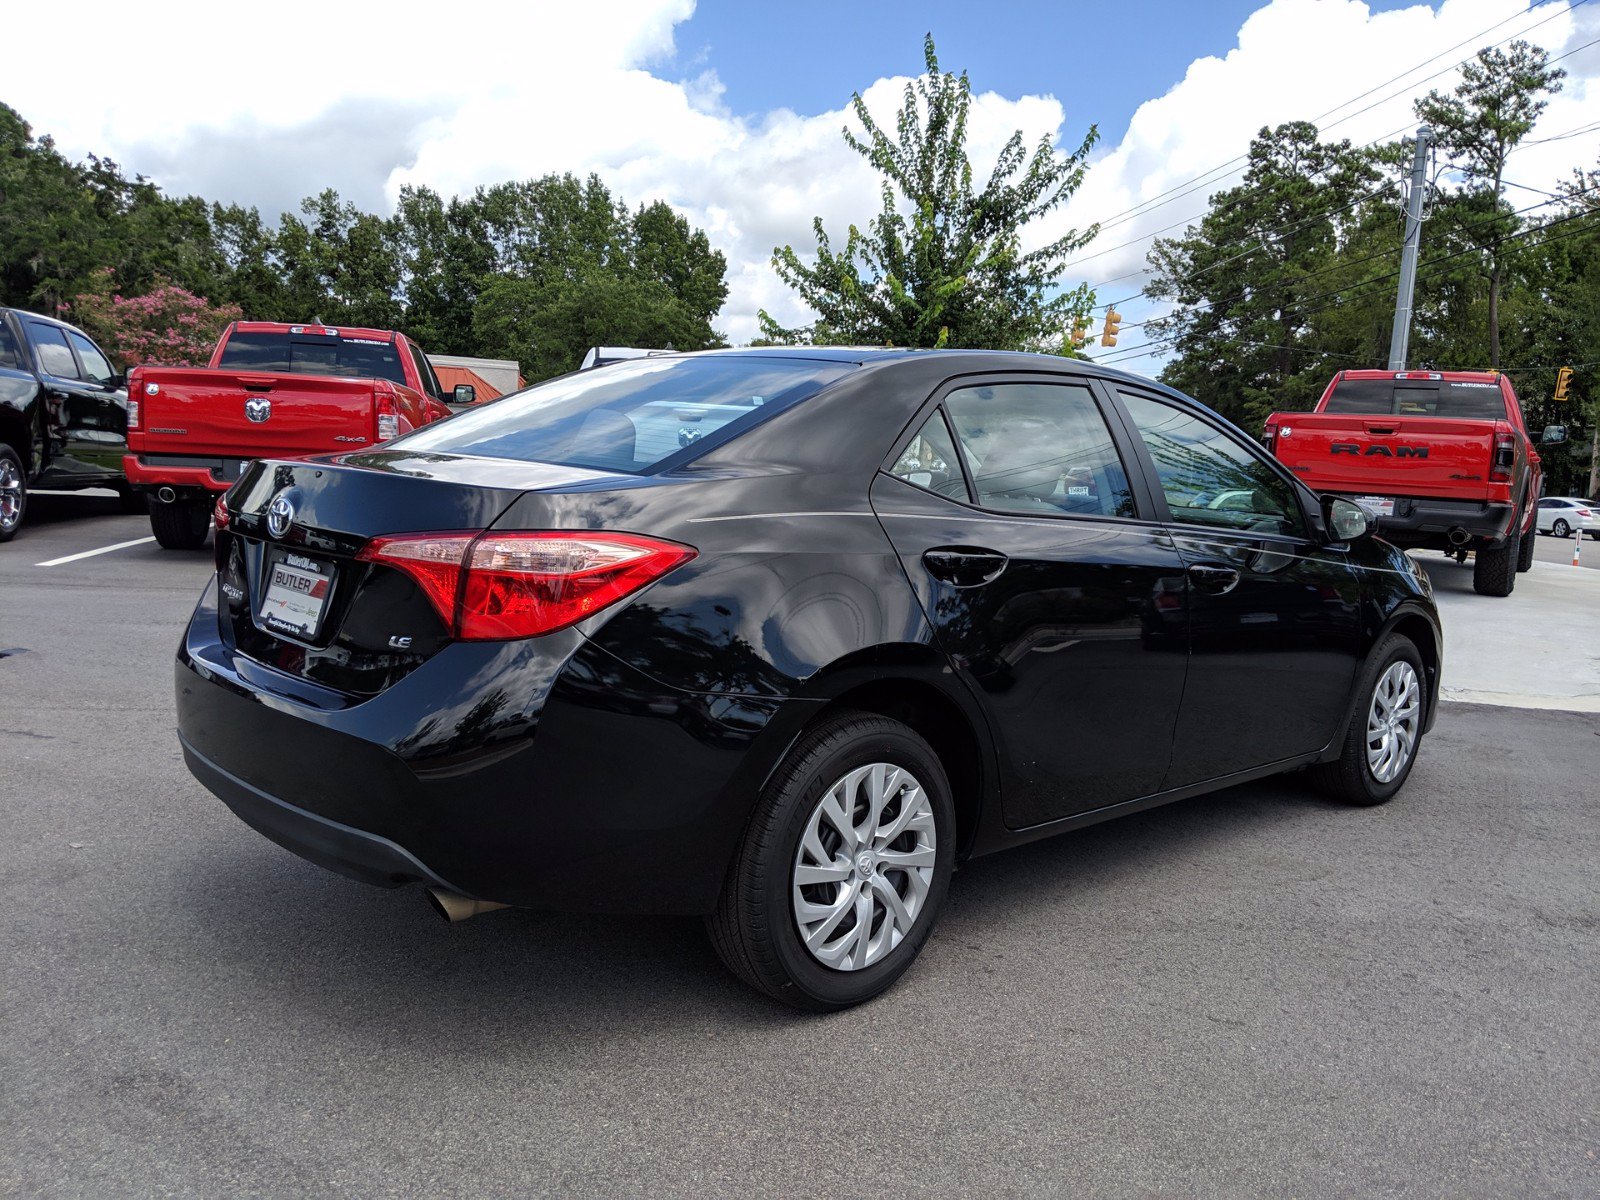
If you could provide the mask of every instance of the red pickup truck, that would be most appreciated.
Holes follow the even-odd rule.
[[[128,379],[128,453],[123,463],[129,484],[151,496],[150,517],[155,538],[163,548],[194,549],[205,542],[215,497],[232,485],[247,462],[259,458],[299,458],[372,446],[452,414],[447,402],[472,403],[472,387],[459,387],[447,399],[423,350],[401,334],[386,330],[261,322],[236,322],[227,327],[206,368],[137,367]]]
[[[1543,483],[1540,461],[1509,379],[1495,372],[1460,372],[1347,370],[1334,377],[1313,413],[1272,413],[1262,440],[1312,491],[1356,498],[1374,510],[1383,537],[1404,548],[1440,548],[1464,561],[1468,551],[1475,552],[1474,587],[1480,594],[1506,596],[1513,590],[1517,573],[1531,568],[1537,503]]]

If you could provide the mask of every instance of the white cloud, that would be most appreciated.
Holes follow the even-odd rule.
[[[269,212],[328,185],[371,207],[390,201],[404,182],[424,183],[447,193],[549,171],[596,172],[632,204],[663,198],[704,228],[729,257],[730,297],[719,324],[735,341],[751,338],[761,306],[788,324],[806,316],[767,264],[774,245],[812,246],[811,219],[820,214],[838,242],[850,221],[865,222],[878,210],[877,178],[839,137],[848,109],[803,115],[784,109],[744,118],[725,108],[712,61],[686,82],[667,77],[675,27],[691,15],[694,0],[604,0],[583,4],[456,0],[443,20],[436,4],[332,5],[265,16],[261,10],[181,0],[153,8],[98,0],[73,8],[73,56],[108,65],[103,88],[65,86],[51,55],[8,57],[4,99],[72,154],[105,153],[177,190],[262,204]],[[1600,35],[1600,4],[1569,15],[1560,3],[1527,10],[1521,0],[1455,0],[1373,15],[1360,0],[1271,0],[1246,21],[1228,55],[1195,60],[1182,80],[1138,109],[1119,143],[1104,146],[1068,210],[1028,233],[1032,242],[1124,212],[1242,153],[1259,127],[1316,115],[1396,77],[1341,116],[1413,81],[1404,93],[1329,130],[1361,142],[1410,124],[1410,95],[1453,84],[1455,77],[1421,78],[1476,49],[1477,40],[1420,72],[1404,74],[1420,61],[1503,20],[1486,42],[1544,20],[1528,37],[1557,53]],[[1094,112],[1064,112],[1055,97],[981,93],[969,129],[979,175],[1013,129],[1075,145]],[[1201,212],[1209,192],[1232,181],[1225,173],[1214,183],[1106,230],[1065,283],[1095,282],[1138,270],[1151,232]],[[1562,62],[1574,75],[1541,122],[1536,139],[1592,122],[1600,96],[1598,47]],[[1546,188],[1574,162],[1593,162],[1600,134],[1530,147],[1515,159],[1518,181]],[[60,14],[34,4],[7,15],[8,36],[23,46],[49,44],[59,33]],[[891,118],[905,81],[881,78],[862,89],[873,114]],[[1102,300],[1137,290],[1134,278],[1105,288]]]

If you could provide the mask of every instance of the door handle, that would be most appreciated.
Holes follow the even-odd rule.
[[[925,552],[922,557],[925,568],[936,578],[957,587],[978,586],[992,581],[1003,572],[1008,563],[1007,556],[998,552],[983,548],[957,546],[933,548]]]
[[[1236,569],[1219,564],[1209,563],[1196,563],[1187,567],[1187,574],[1197,590],[1208,595],[1222,595],[1231,591],[1240,582],[1240,573]]]

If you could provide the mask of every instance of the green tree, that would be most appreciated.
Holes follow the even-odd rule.
[[[842,250],[835,251],[820,217],[813,220],[817,259],[809,265],[791,245],[774,250],[773,267],[819,317],[810,327],[783,329],[764,310],[759,316],[765,340],[1021,349],[1057,344],[1071,318],[1087,312],[1092,297],[1085,286],[1059,292],[1056,284],[1070,255],[1094,237],[1098,229],[1070,230],[1034,251],[1022,250],[1022,228],[1064,205],[1082,182],[1086,156],[1099,137],[1093,125],[1075,152],[1060,154],[1046,136],[1028,153],[1019,130],[1007,141],[985,185],[976,190],[966,146],[971,93],[968,77],[941,71],[931,34],[924,41],[926,73],[907,85],[892,137],[874,120],[859,92],[851,102],[866,139],[845,128],[845,141],[883,176],[881,210],[864,232],[852,223]]]
[[[1500,304],[1507,263],[1503,247],[1518,225],[1501,196],[1506,159],[1531,129],[1548,102],[1548,96],[1560,90],[1566,72],[1549,66],[1547,51],[1519,40],[1504,50],[1486,46],[1463,70],[1462,80],[1448,96],[1436,90],[1414,104],[1419,118],[1433,127],[1438,144],[1464,176],[1468,193],[1477,193],[1478,208],[1486,217],[1471,224],[1473,240],[1482,251],[1487,282],[1487,330],[1489,366],[1501,366]]]
[[[1179,237],[1156,239],[1147,259],[1153,269],[1145,294],[1177,305],[1171,314],[1144,327],[1153,338],[1170,339],[1178,355],[1161,374],[1164,381],[1194,396],[1240,424],[1253,429],[1272,410],[1311,407],[1337,360],[1317,336],[1316,311],[1341,286],[1339,258],[1343,232],[1359,220],[1358,209],[1380,178],[1375,156],[1352,148],[1349,142],[1323,143],[1311,123],[1294,122],[1260,131],[1249,147],[1247,168],[1241,184],[1211,196],[1208,214]],[[1367,336],[1358,324],[1346,333],[1346,342]]]

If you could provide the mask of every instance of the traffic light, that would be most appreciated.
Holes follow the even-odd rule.
[[[1554,402],[1564,402],[1569,399],[1570,386],[1573,375],[1573,368],[1566,366],[1558,370],[1553,398]]]
[[[1111,347],[1116,345],[1118,331],[1122,320],[1121,315],[1113,309],[1108,309],[1105,315],[1100,344],[1105,347]]]
[[[1075,349],[1081,349],[1087,342],[1089,336],[1090,324],[1087,317],[1080,317],[1075,320],[1070,337],[1071,343]]]

